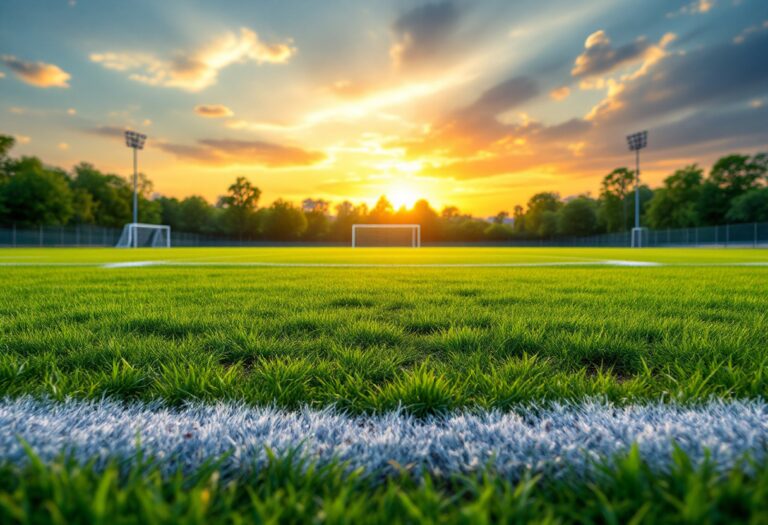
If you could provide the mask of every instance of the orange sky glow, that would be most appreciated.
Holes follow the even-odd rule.
[[[33,154],[66,169],[83,160],[127,177],[133,164],[121,136],[125,129],[135,129],[150,136],[139,162],[158,194],[179,197],[198,194],[214,202],[239,175],[261,188],[263,206],[280,197],[299,203],[304,197],[372,204],[383,194],[398,208],[426,198],[437,210],[451,204],[478,216],[488,216],[524,203],[536,192],[557,191],[564,197],[585,193],[598,194],[602,177],[616,167],[633,166],[634,158],[626,149],[625,135],[643,129],[649,130],[649,148],[643,152],[643,181],[655,187],[676,168],[695,162],[707,167],[720,155],[735,152],[752,153],[768,146],[768,74],[743,59],[768,53],[768,7],[762,2],[675,2],[651,0],[622,2],[546,0],[538,9],[501,1],[474,3],[452,1],[372,3],[337,0],[321,5],[224,1],[219,9],[172,0],[161,3],[139,0],[128,9],[119,3],[61,2],[44,13],[25,2],[2,6],[0,64],[1,132],[17,136],[16,154]]]

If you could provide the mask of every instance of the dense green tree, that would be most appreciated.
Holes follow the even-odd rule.
[[[761,186],[768,174],[768,154],[761,153],[751,157],[747,155],[732,154],[721,158],[714,164],[704,185],[697,205],[697,209],[703,223],[709,225],[715,225],[724,223],[732,201],[747,192]]]
[[[563,206],[559,194],[552,192],[542,192],[534,195],[529,199],[525,219],[526,231],[546,237],[549,237],[556,234],[558,227],[557,211]]]
[[[214,220],[215,213],[213,207],[201,196],[197,196],[193,195],[185,198],[179,203],[180,223],[180,230],[195,233],[212,233],[216,230]]]
[[[229,186],[227,195],[220,198],[220,205],[224,210],[223,219],[229,232],[241,238],[245,236],[252,237],[258,233],[258,218],[256,214],[259,199],[261,195],[261,190],[253,185],[244,177],[238,177],[234,183]]]
[[[764,187],[751,190],[737,197],[732,201],[729,209],[725,217],[727,221],[739,223],[740,222],[757,222],[768,221],[768,187]]]
[[[512,228],[505,224],[497,222],[493,222],[487,226],[484,232],[484,237],[489,240],[496,241],[503,241],[508,240],[512,238],[513,232]]]
[[[506,219],[509,218],[509,213],[505,211],[500,211],[495,215],[493,219],[493,223],[498,224],[505,224]]]
[[[437,213],[425,199],[420,199],[414,205],[411,211],[408,213],[406,218],[408,223],[421,225],[421,237],[422,241],[433,241],[439,239],[441,230],[439,217]]]
[[[351,235],[352,225],[367,222],[368,211],[367,206],[363,204],[356,206],[352,203],[348,201],[344,201],[336,206],[336,217],[331,226],[331,231],[330,235],[333,240],[347,242],[351,241]]]
[[[701,196],[704,175],[703,170],[694,164],[681,169],[665,179],[662,188],[655,190],[647,210],[648,226],[655,229],[664,228],[683,228],[697,226],[700,222],[697,204]]]
[[[73,204],[72,195],[66,175],[59,170],[46,169],[37,157],[22,157],[21,159],[9,162],[9,179],[0,186],[0,191],[3,195],[0,199],[4,204],[6,221],[30,226],[45,225],[61,225],[66,224],[73,214]]]
[[[93,204],[92,212],[95,223],[99,225],[118,228],[132,221],[132,189],[124,178],[111,174],[105,174],[96,169],[92,164],[82,163],[75,166],[70,184],[74,191],[82,190],[90,193]]]
[[[539,237],[547,239],[554,237],[558,234],[560,227],[560,221],[558,212],[549,210],[544,210],[539,216],[537,223],[537,227],[536,232]]]
[[[72,191],[72,196],[73,212],[72,221],[79,224],[95,224],[95,212],[96,204],[93,199],[93,196],[87,191],[81,188],[77,188]]]
[[[515,233],[520,234],[524,233],[526,231],[525,222],[525,214],[523,206],[519,205],[515,205],[513,212],[513,229]]]
[[[597,227],[597,204],[595,200],[585,196],[581,196],[571,200],[566,203],[559,212],[558,223],[558,232],[563,235],[572,236],[585,236],[595,234]]]
[[[307,220],[302,210],[291,203],[278,198],[269,208],[265,210],[262,226],[262,233],[266,239],[280,241],[293,241],[298,240],[307,228]]]
[[[0,134],[0,184],[5,179],[10,176],[7,170],[7,164],[10,160],[8,155],[15,144],[15,139],[11,136]]]
[[[181,204],[177,198],[173,197],[166,197],[162,196],[156,199],[160,205],[161,211],[161,223],[170,226],[173,231],[182,231]]]
[[[597,213],[598,221],[603,230],[609,232],[625,231],[629,228],[630,220],[630,209],[633,205],[631,195],[635,178],[635,172],[625,167],[620,167],[605,176],[601,184],[600,203]]]
[[[304,213],[307,221],[307,228],[302,237],[308,241],[315,241],[324,240],[329,236],[331,222],[328,216],[330,209],[330,203],[321,199],[317,200],[309,199],[311,203],[311,209],[305,209]]]
[[[381,223],[387,223],[392,222],[394,211],[393,207],[389,200],[383,195],[378,200],[373,208],[369,211],[369,221],[374,224]]]

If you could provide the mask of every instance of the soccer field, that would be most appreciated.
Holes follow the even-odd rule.
[[[155,483],[169,507],[194,511],[195,497],[214,498],[201,516],[230,516],[250,489],[261,498],[266,515],[287,507],[283,520],[331,515],[348,504],[360,519],[420,521],[441,510],[457,522],[467,516],[497,520],[518,504],[534,514],[569,521],[567,512],[581,501],[589,501],[585,515],[600,521],[656,520],[675,515],[726,516],[732,510],[762,517],[760,499],[768,495],[768,408],[768,250],[677,250],[485,248],[369,249],[317,248],[176,248],[168,250],[22,249],[0,251],[2,302],[0,306],[0,458],[7,462],[3,484],[30,494],[47,483],[64,483],[61,493],[99,484],[110,471],[104,490],[134,502]],[[144,481],[117,482],[126,468],[137,468],[139,452],[157,460]],[[168,476],[181,469],[194,489],[166,487]],[[222,458],[218,472],[234,489],[216,486],[209,462]],[[26,500],[23,495],[0,502],[8,510]],[[40,462],[31,462],[20,438],[25,439]],[[51,465],[68,464],[65,482]],[[643,490],[651,506],[631,494]]]

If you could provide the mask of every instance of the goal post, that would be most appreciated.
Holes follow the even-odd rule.
[[[631,229],[631,248],[642,248],[648,246],[648,229],[643,227],[636,227]]]
[[[171,228],[167,225],[161,225],[137,223],[130,223],[125,225],[118,241],[115,247],[122,248],[136,248],[140,247],[163,248],[170,248],[171,244]]]
[[[394,247],[399,246],[417,248],[421,247],[421,226],[418,224],[354,224],[352,227],[352,247]]]

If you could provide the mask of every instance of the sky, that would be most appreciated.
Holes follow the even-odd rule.
[[[181,197],[197,193],[213,202],[237,176],[245,176],[262,190],[262,204],[281,197],[296,202],[306,197],[371,204],[384,194],[398,207],[424,197],[437,208],[453,204],[480,217],[511,209],[539,191],[557,191],[564,197],[586,193],[597,195],[602,177],[616,167],[635,163],[624,136],[639,130],[649,131],[649,144],[642,154],[642,180],[654,187],[677,168],[696,162],[706,167],[719,156],[734,152],[752,153],[768,149],[768,0],[448,0],[444,1],[144,0],[0,0],[0,132],[17,137],[16,154],[37,155],[50,164],[69,168],[83,160],[127,177],[132,171],[131,155],[122,137],[125,128],[145,132],[150,138],[138,161],[159,194]]]

